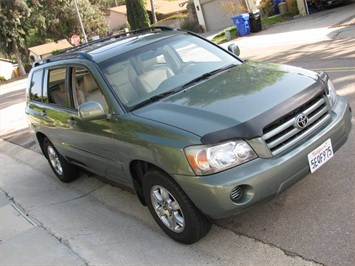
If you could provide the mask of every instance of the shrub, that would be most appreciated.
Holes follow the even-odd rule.
[[[258,6],[261,12],[262,17],[269,17],[275,15],[274,6],[273,1],[271,0],[261,0]]]
[[[288,13],[293,16],[299,14],[299,12],[297,4],[297,0],[286,0]]]
[[[170,21],[168,20],[183,19],[187,19],[188,15],[187,17],[187,14],[175,14],[177,15],[172,15],[172,16],[165,18],[161,20],[159,20],[159,22]]]
[[[243,13],[248,12],[248,9],[244,2],[242,5],[239,1],[231,1],[223,2],[222,0],[221,4],[222,8],[226,11],[228,16],[234,16]]]
[[[200,31],[200,26],[198,22],[194,20],[189,18],[185,18],[181,25],[181,29],[183,29],[187,30],[197,33],[201,32]]]

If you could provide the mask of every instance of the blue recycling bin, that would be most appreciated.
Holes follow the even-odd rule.
[[[239,35],[242,36],[246,36],[250,34],[249,17],[251,16],[247,13],[244,13],[242,14],[231,18],[234,24],[237,27]]]

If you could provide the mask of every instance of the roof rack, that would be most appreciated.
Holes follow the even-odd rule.
[[[177,30],[174,28],[163,26],[158,26],[156,27],[152,27],[141,29],[125,32],[110,36],[105,37],[95,40],[85,43],[80,44],[74,47],[71,47],[63,50],[58,53],[59,54],[70,52],[74,52],[80,49],[96,44],[104,42],[108,40],[132,36],[133,35],[142,33],[147,32],[153,32],[170,31]],[[156,31],[156,30],[160,30],[161,31]]]
[[[110,36],[105,37],[95,40],[85,43],[81,44],[77,46],[62,50],[60,53],[72,52],[94,44],[105,42],[105,41],[119,38],[128,37],[133,35],[142,33],[147,32],[153,32],[170,31],[177,30],[174,28],[163,26],[158,26],[156,27],[152,27],[141,29],[125,32]],[[161,31],[156,31],[156,30],[160,30]]]
[[[134,35],[149,32],[155,33],[153,32],[170,31],[174,31],[178,29],[164,26],[155,26],[157,27],[152,27],[141,29],[125,32],[91,41],[86,43],[80,44],[76,46],[61,50],[60,52],[54,55],[38,60],[33,63],[33,67],[41,65],[47,63],[66,59],[81,58],[90,60],[93,58],[88,54],[83,52],[77,51],[83,48],[90,46],[94,44],[102,43],[109,40],[120,38],[129,37]]]
[[[46,63],[53,62],[61,60],[78,58],[90,60],[92,60],[92,56],[86,53],[80,52],[76,52],[65,54],[64,55],[61,51],[59,54],[57,54],[47,57],[43,59],[38,60],[33,63],[33,67],[35,67]]]

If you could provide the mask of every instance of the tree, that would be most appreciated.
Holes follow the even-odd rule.
[[[27,47],[35,46],[40,44],[65,38],[69,40],[73,34],[81,35],[81,30],[80,26],[74,5],[74,0],[0,0],[0,50],[10,56],[14,54],[19,65],[19,69],[20,75],[25,75],[25,70],[23,64],[23,60],[28,61],[28,54]],[[88,35],[93,34],[103,36],[108,35],[108,27],[106,22],[104,10],[107,5],[111,5],[112,0],[77,0],[85,30]]]
[[[39,2],[36,0],[29,1],[21,0],[0,0],[0,47],[5,53],[9,55],[14,52],[19,68],[19,72],[21,76],[26,74],[23,64],[21,56],[21,50],[22,52],[26,49],[25,44],[26,39],[26,35],[29,30],[28,23],[30,20],[31,14],[31,10],[30,6],[35,7],[39,6]]]
[[[149,27],[150,25],[149,19],[143,0],[126,0],[127,16],[128,23],[130,24],[131,29],[135,30],[136,29],[140,29]]]
[[[44,21],[43,25],[37,28],[37,35],[38,35],[55,40],[66,38],[68,41],[72,35],[76,34],[80,35],[81,31],[80,25],[73,0],[53,0],[49,1],[43,1],[41,9],[39,10],[40,16]],[[97,4],[93,4],[88,0],[77,0],[78,6],[84,26],[87,35],[96,34],[102,36],[106,36],[108,32],[108,28],[104,13],[100,8],[102,7]]]

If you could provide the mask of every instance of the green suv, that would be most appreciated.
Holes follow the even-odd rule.
[[[29,77],[26,112],[30,125],[43,152],[55,174],[62,182],[69,182],[78,177],[79,169],[85,169],[130,188],[134,190],[142,204],[147,205],[153,217],[163,231],[176,241],[188,244],[194,243],[207,234],[211,227],[211,219],[218,219],[234,215],[271,199],[323,165],[346,141],[351,130],[351,109],[346,99],[337,95],[327,75],[289,66],[242,61],[239,57],[239,48],[233,44],[226,50],[190,32],[160,27],[126,33],[98,40],[75,47],[35,63]]]

